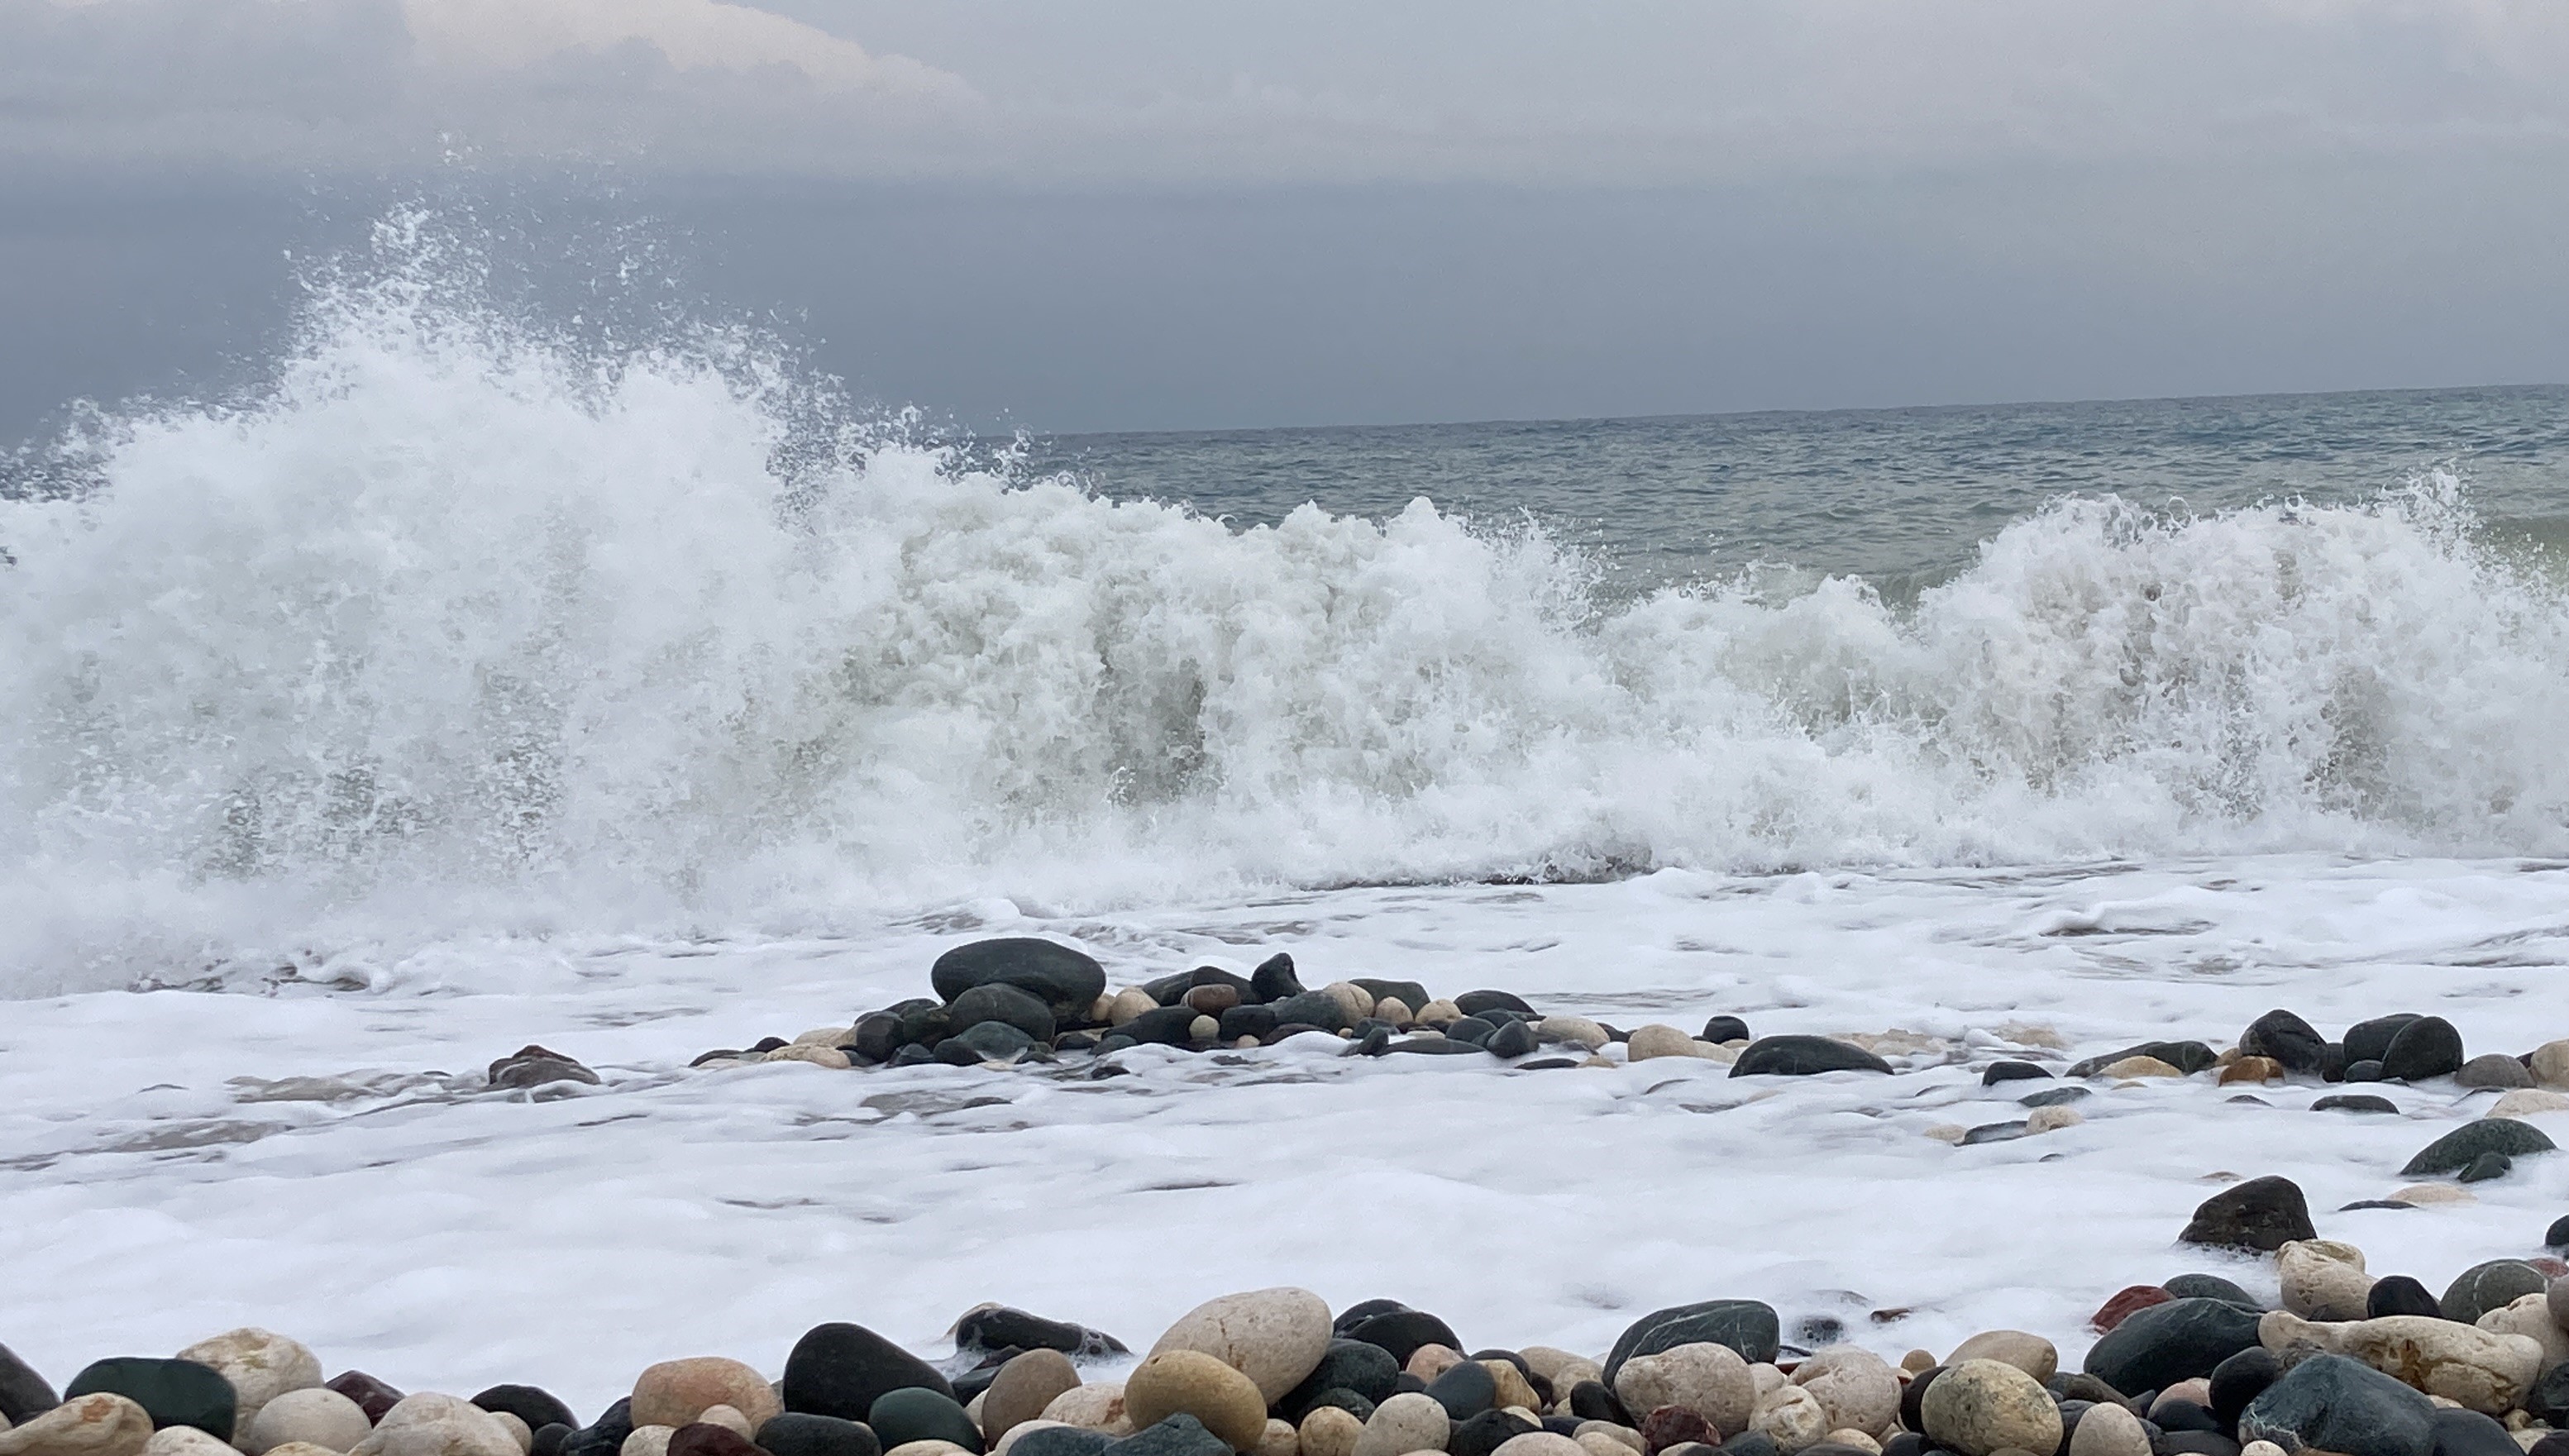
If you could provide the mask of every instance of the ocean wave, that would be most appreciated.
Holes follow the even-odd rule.
[[[2108,497],[2066,500],[2000,530],[1955,576],[1900,605],[1845,577],[1779,591],[1750,576],[1610,603],[1591,592],[1595,564],[1530,524],[1480,528],[1422,500],[1379,522],[1302,509],[1251,530],[924,442],[901,421],[865,421],[748,334],[679,328],[646,346],[604,346],[530,327],[396,246],[396,266],[317,289],[298,341],[253,398],[96,413],[0,502],[0,844],[18,930],[0,938],[0,985],[23,992],[152,977],[174,965],[270,953],[298,935],[801,922],[1000,894],[1052,905],[1218,897],[1269,886],[1616,874],[1638,869],[1991,864],[2271,850],[2515,855],[2569,854],[2569,599],[2543,571],[2484,545],[2450,476],[2361,505],[2169,516]]]

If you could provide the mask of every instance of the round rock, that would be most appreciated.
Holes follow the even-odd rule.
[[[251,1417],[240,1448],[251,1456],[263,1456],[274,1447],[304,1441],[337,1452],[349,1451],[370,1433],[374,1425],[353,1399],[319,1385],[279,1393],[262,1405],[257,1414]]]
[[[1002,982],[1038,996],[1058,1016],[1083,1016],[1105,989],[1105,975],[1099,962],[1081,950],[1049,940],[1030,937],[1005,937],[976,941],[951,948],[937,957],[930,970],[931,986],[940,998],[950,1003],[971,987]]]
[[[1278,1287],[1223,1296],[1199,1305],[1170,1326],[1151,1351],[1192,1350],[1213,1356],[1251,1378],[1267,1403],[1277,1400],[1293,1390],[1319,1363],[1331,1340],[1331,1318],[1327,1304],[1316,1294],[1301,1288]]]
[[[2002,1329],[1982,1332],[1967,1339],[1950,1354],[1944,1363],[1953,1367],[1975,1359],[1994,1359],[2012,1365],[2032,1377],[2037,1383],[2048,1380],[2058,1369],[2057,1349],[2050,1340],[2024,1331]]]
[[[729,1405],[748,1419],[754,1429],[783,1410],[783,1404],[764,1376],[743,1362],[719,1356],[700,1356],[656,1363],[638,1375],[631,1393],[631,1416],[635,1425],[665,1425],[673,1428],[695,1423],[704,1410],[715,1405]]]
[[[1748,1363],[1736,1350],[1719,1343],[1696,1341],[1626,1359],[1616,1373],[1613,1390],[1627,1409],[1641,1414],[1673,1405],[1696,1412],[1725,1437],[1746,1430],[1756,1405],[1757,1390]]]
[[[1252,1451],[1264,1436],[1268,1402],[1250,1376],[1212,1354],[1184,1346],[1154,1350],[1128,1375],[1123,1392],[1126,1414],[1138,1431],[1177,1414],[1191,1415],[1236,1451]]]
[[[1082,1383],[1079,1374],[1069,1358],[1057,1349],[1032,1349],[1009,1359],[992,1378],[981,1399],[980,1427],[989,1438],[998,1439],[1019,1423],[1038,1419],[1055,1398]]]
[[[1943,1447],[1966,1456],[1990,1456],[2009,1448],[2031,1452],[2050,1452],[2059,1448],[2062,1432],[2060,1411],[2043,1385],[2016,1366],[1996,1360],[1976,1359],[1946,1367],[1928,1390],[1920,1406],[1927,1434]]]
[[[36,1414],[0,1434],[0,1456],[139,1456],[154,1432],[154,1421],[141,1405],[123,1395],[105,1391],[69,1398],[51,1410]]]
[[[1452,1422],[1441,1404],[1421,1392],[1404,1392],[1381,1403],[1367,1421],[1354,1449],[1354,1456],[1403,1456],[1412,1452],[1445,1450]]]
[[[284,1392],[322,1386],[322,1370],[313,1352],[296,1340],[261,1328],[242,1327],[202,1340],[178,1352],[178,1358],[208,1366],[222,1375],[236,1391],[238,1421],[244,1428],[262,1406]]]

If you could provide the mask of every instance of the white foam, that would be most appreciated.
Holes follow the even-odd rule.
[[[1343,890],[1057,919],[987,904],[973,921],[883,927],[842,938],[716,942],[461,941],[368,968],[385,993],[101,993],[13,1004],[0,1037],[0,1266],[11,1270],[6,1341],[58,1380],[106,1353],[163,1353],[243,1322],[304,1338],[330,1367],[463,1394],[504,1379],[541,1381],[591,1413],[655,1358],[721,1352],[776,1374],[793,1339],[816,1321],[855,1318],[931,1354],[952,1318],[985,1298],[1095,1324],[1142,1348],[1188,1306],[1217,1292],[1295,1282],[1344,1304],[1388,1294],[1444,1314],[1473,1347],[1545,1342],[1599,1354],[1643,1310],[1692,1298],[1745,1295],[1845,1321],[1852,1337],[1890,1355],[2004,1325],[2045,1333],[2076,1363],[2088,1314],[2118,1287],[2209,1268],[2271,1292],[2271,1267],[2174,1246],[2191,1208],[2236,1177],[2287,1174],[2307,1188],[2320,1231],[2437,1288],[2476,1261],[2531,1254],[2569,1194],[2569,1154],[2528,1158],[2462,1208],[2335,1213],[2401,1188],[2404,1160],[2488,1103],[2443,1087],[2382,1088],[2407,1111],[2391,1119],[2304,1111],[2322,1089],[2172,1084],[2097,1088],[2080,1127],[2020,1141],[1955,1149],[1926,1129],[2021,1118],[2022,1082],[1983,1092],[1976,1069],[1917,1057],[1899,1075],[1753,1083],[1705,1062],[1509,1073],[1487,1058],[1132,1055],[1135,1075],[1099,1082],[978,1069],[678,1071],[698,1051],[835,1022],[923,989],[926,961],[966,935],[1035,931],[1083,939],[1122,983],[1206,960],[1242,969],[1272,948],[1291,948],[1306,975],[1413,975],[1445,994],[1487,984],[1629,1025],[1734,1011],[1761,1033],[1920,1030],[2002,1056],[2022,1022],[2055,1026],[2079,1055],[2162,1035],[2225,1039],[2273,1004],[2295,1006],[2333,1035],[2354,1019],[2404,1006],[2451,1017],[2476,1053],[2569,1034],[2555,1008],[2569,871],[2511,863],[2343,864],[2319,857],[2262,857],[2089,872],[1729,875],[1672,871],[1605,886]],[[532,1039],[599,1066],[607,1085],[557,1102],[457,1094],[488,1061]],[[340,1078],[344,1101],[286,1101],[232,1078]]]

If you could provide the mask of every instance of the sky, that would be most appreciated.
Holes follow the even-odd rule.
[[[387,203],[420,196],[504,224],[529,253],[580,259],[639,240],[700,312],[768,321],[866,397],[974,423],[1062,431],[1611,415],[2569,380],[2569,7],[2529,0],[1877,0],[1200,4],[1200,0],[0,0],[0,439],[26,436],[69,399],[206,387],[274,343],[302,260],[355,245]]]

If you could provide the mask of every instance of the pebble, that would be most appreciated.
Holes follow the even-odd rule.
[[[2375,1456],[2432,1456],[2432,1404],[2418,1391],[2354,1359],[2324,1353],[2302,1360],[2249,1403],[2237,1427],[2242,1440],[2266,1440],[2291,1450],[2331,1450]]]
[[[374,1430],[351,1449],[350,1456],[523,1456],[512,1436],[495,1418],[460,1397],[424,1392],[404,1397],[378,1422]]]
[[[1694,1341],[1652,1353],[1626,1358],[1616,1374],[1612,1389],[1630,1412],[1649,1412],[1671,1406],[1694,1410],[1725,1437],[1747,1429],[1758,1397],[1748,1362],[1737,1350],[1718,1342]]]
[[[539,1430],[550,1424],[559,1424],[567,1428],[576,1428],[580,1423],[566,1405],[544,1389],[521,1384],[503,1384],[488,1388],[472,1397],[472,1403],[488,1411],[513,1413],[532,1430]]]
[[[155,1429],[151,1416],[135,1401],[110,1391],[73,1397],[47,1411],[34,1414],[0,1434],[0,1456],[139,1456]]]
[[[2238,1044],[2242,1056],[2263,1056],[2281,1063],[2290,1073],[2308,1075],[2321,1073],[2327,1053],[2327,1043],[2309,1023],[2291,1011],[2278,1008],[2256,1019],[2240,1036]]]
[[[62,1393],[67,1401],[92,1393],[110,1393],[127,1397],[146,1410],[155,1428],[184,1424],[200,1429],[222,1441],[229,1441],[235,1432],[238,1397],[234,1387],[218,1372],[194,1360],[116,1357],[95,1362],[78,1373]]]
[[[1354,1456],[1404,1456],[1411,1452],[1444,1450],[1453,1424],[1442,1405],[1422,1392],[1399,1393],[1379,1405],[1366,1424],[1354,1447]]]
[[[699,1356],[657,1363],[646,1368],[636,1379],[631,1394],[631,1417],[635,1425],[665,1425],[673,1428],[692,1423],[711,1405],[729,1405],[749,1419],[754,1428],[783,1410],[784,1405],[765,1377],[741,1361],[718,1356]]]
[[[1671,1057],[1699,1057],[1706,1046],[1679,1028],[1659,1023],[1651,1023],[1634,1029],[1628,1041],[1628,1059],[1633,1062]]]
[[[2270,1058],[2249,1056],[2241,1058],[2222,1068],[2217,1080],[2220,1085],[2244,1084],[2259,1085],[2285,1080],[2287,1074],[2282,1064]]]
[[[1133,1427],[1125,1408],[1124,1388],[1121,1382],[1088,1382],[1055,1398],[1043,1411],[1041,1418],[1080,1428],[1103,1431],[1119,1436],[1131,1434]]]
[[[1887,1074],[1893,1069],[1878,1055],[1842,1041],[1811,1035],[1780,1035],[1756,1040],[1739,1053],[1730,1073],[1734,1077],[1761,1075],[1803,1076],[1842,1071],[1857,1071]]]
[[[1994,1456],[2006,1448],[2046,1454],[2059,1448],[2062,1432],[2061,1412],[2041,1383],[2017,1366],[1992,1359],[1975,1359],[1946,1367],[1925,1394],[1920,1406],[1926,1433],[1940,1445],[1963,1456]]]
[[[2180,1380],[2209,1375],[2225,1358],[2261,1343],[2258,1311],[2221,1298],[2181,1297],[2131,1312],[2116,1328],[2089,1347],[2082,1369],[2118,1391],[2140,1392],[2163,1389]]]
[[[2316,1099],[2309,1110],[2317,1112],[2338,1111],[2373,1114],[2396,1114],[2399,1110],[2396,1104],[2377,1094],[2329,1094]]]
[[[2519,1118],[2569,1110],[2569,1094],[2540,1088],[2525,1088],[2503,1092],[2483,1116],[2493,1118]]]
[[[861,1423],[830,1416],[790,1411],[770,1419],[753,1434],[758,1445],[772,1456],[881,1456],[881,1444],[872,1430]]]
[[[2458,1030],[2446,1019],[2436,1016],[2423,1016],[2404,1025],[2392,1037],[2383,1055],[2383,1075],[2386,1080],[2411,1081],[2453,1075],[2464,1065],[2464,1045]]]
[[[2509,1409],[2540,1373],[2541,1345],[2525,1336],[2493,1333],[2443,1318],[2389,1316],[2347,1323],[2325,1324],[2301,1319],[2287,1311],[2270,1311],[2261,1321],[2260,1338],[2265,1347],[2282,1355],[2298,1347],[2345,1355],[2468,1408],[2498,1415]]]
[[[1780,1344],[1780,1321],[1773,1307],[1756,1300],[1714,1299],[1653,1310],[1627,1327],[1610,1354],[1603,1371],[1606,1384],[1613,1385],[1623,1362],[1635,1356],[1655,1353],[1683,1343],[1706,1341],[1726,1345],[1751,1363],[1772,1361]]]
[[[2111,1079],[2121,1080],[2145,1078],[2181,1078],[2187,1075],[2181,1068],[2155,1057],[2135,1056],[2112,1062],[2099,1069],[2095,1075]]]
[[[193,1427],[176,1426],[155,1430],[143,1444],[143,1456],[237,1456],[235,1448]],[[290,1444],[272,1449],[316,1452],[345,1450],[308,1445],[295,1446]]]
[[[2537,1292],[2524,1295],[2504,1306],[2486,1311],[2474,1321],[2475,1327],[2494,1333],[2518,1335],[2532,1339],[2544,1349],[2539,1364],[2545,1369],[2569,1360],[2569,1333],[2554,1318],[2545,1295]]]
[[[2483,1154],[2496,1152],[2512,1158],[2556,1150],[2552,1140],[2531,1125],[2505,1118],[2485,1117],[2457,1128],[2419,1151],[2400,1171],[2403,1178],[2458,1173]]]
[[[1237,1451],[1252,1451],[1264,1435],[1268,1404],[1259,1386],[1249,1376],[1213,1354],[1186,1347],[1156,1349],[1128,1374],[1123,1391],[1126,1414],[1138,1431],[1176,1414],[1191,1415]]]
[[[794,1411],[834,1416],[851,1421],[865,1421],[875,1400],[889,1390],[913,1386],[953,1394],[945,1376],[907,1350],[862,1325],[832,1321],[807,1330],[789,1353],[780,1386],[783,1407]],[[757,1420],[760,1411],[716,1395],[702,1404],[731,1403]]]
[[[2274,1252],[2290,1241],[2316,1239],[2306,1199],[2298,1185],[2282,1177],[2262,1177],[2240,1184],[2203,1202],[2178,1238],[2183,1243],[2256,1252]]]
[[[1822,1406],[1830,1431],[1855,1430],[1876,1436],[1890,1429],[1898,1416],[1901,1391],[1899,1377],[1891,1365],[1873,1352],[1849,1344],[1822,1348],[1800,1363],[1790,1377],[1794,1384],[1808,1391]]]
[[[314,1353],[296,1340],[261,1328],[242,1326],[181,1349],[176,1357],[211,1367],[231,1384],[236,1395],[238,1425],[245,1428],[263,1405],[285,1392],[322,1386],[322,1370]]]
[[[792,1043],[765,1053],[761,1059],[765,1062],[798,1062],[835,1070],[846,1070],[853,1067],[854,1062],[848,1054],[834,1046],[806,1043]]]
[[[1818,1442],[1831,1426],[1826,1411],[1810,1392],[1799,1387],[1787,1385],[1767,1395],[1759,1401],[1750,1420],[1749,1429],[1770,1439],[1781,1451],[1798,1452]]]
[[[1305,1415],[1297,1430],[1299,1456],[1352,1456],[1364,1429],[1364,1423],[1348,1411],[1335,1406],[1319,1406]]]
[[[2353,1320],[2365,1317],[2367,1300],[2375,1279],[2366,1272],[2364,1254],[2353,1245],[2322,1240],[2288,1242],[2277,1253],[2284,1307],[2303,1318],[2321,1320]]]
[[[996,983],[1013,985],[1042,999],[1059,1016],[1082,1015],[1105,989],[1104,968],[1093,957],[1073,947],[1035,937],[1001,937],[972,942],[951,948],[939,955],[930,968],[930,984],[939,998],[950,1003],[973,986]]]
[[[2057,1349],[2050,1340],[2024,1331],[2002,1329],[1979,1333],[1967,1339],[1952,1352],[1943,1363],[1953,1367],[1975,1359],[1994,1359],[2021,1370],[2038,1382],[2049,1380],[2058,1369]]]
[[[981,1433],[962,1405],[945,1392],[915,1385],[886,1391],[872,1404],[866,1423],[888,1450],[924,1441],[945,1442],[978,1456],[985,1444]]]
[[[1497,1399],[1496,1381],[1479,1362],[1458,1359],[1428,1382],[1424,1393],[1439,1401],[1454,1422],[1466,1421],[1494,1407]]]
[[[2082,1414],[2069,1440],[2066,1456],[2151,1456],[2152,1448],[2148,1431],[2140,1419],[2122,1406],[2100,1403],[2091,1406]]]
[[[2110,1296],[2090,1319],[2090,1328],[2101,1334],[2110,1331],[2135,1310],[2168,1301],[2173,1297],[2165,1288],[2155,1285],[2132,1285]]]
[[[275,1447],[297,1442],[311,1443],[335,1452],[348,1452],[372,1430],[373,1423],[355,1401],[339,1392],[318,1385],[287,1390],[266,1401],[249,1420],[241,1448],[249,1456],[264,1456]]]
[[[1173,1323],[1151,1350],[1196,1349],[1223,1361],[1252,1379],[1267,1402],[1274,1402],[1294,1389],[1318,1365],[1331,1340],[1331,1314],[1321,1297],[1302,1288],[1279,1287],[1223,1296],[1200,1305]]]
[[[2503,1259],[2478,1263],[2455,1277],[2438,1301],[2437,1310],[2444,1318],[2464,1323],[2473,1323],[2489,1310],[2503,1307],[2526,1294],[2544,1291],[2548,1282],[2547,1277],[2520,1260]]]
[[[2453,1074],[2458,1086],[2477,1089],[2531,1089],[2534,1085],[2531,1073],[2516,1058],[2499,1053],[2487,1053],[2464,1062]]]
[[[979,1424],[986,1434],[999,1438],[1019,1424],[1038,1419],[1055,1398],[1081,1384],[1080,1375],[1066,1354],[1054,1348],[1037,1348],[1010,1358],[992,1378],[983,1396]]]
[[[490,1086],[501,1089],[524,1090],[554,1083],[600,1084],[600,1079],[596,1073],[569,1056],[531,1044],[490,1064],[487,1070],[487,1079]]]

